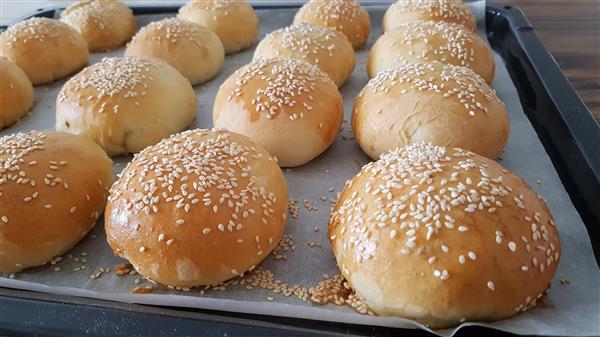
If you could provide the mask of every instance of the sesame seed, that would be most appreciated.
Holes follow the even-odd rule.
[[[490,290],[495,291],[495,286],[493,282],[492,281],[488,281],[487,284],[487,286]]]
[[[139,252],[142,253],[146,251],[146,248],[143,246],[139,248]]]

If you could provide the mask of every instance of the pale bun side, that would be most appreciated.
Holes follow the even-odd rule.
[[[0,97],[0,129],[8,127],[17,122],[29,112],[33,106],[33,87],[31,82],[25,73],[17,66],[3,57],[0,57],[0,91],[2,94]]]
[[[424,64],[408,64],[379,72],[355,98],[352,117],[352,129],[357,141],[363,150],[373,159],[378,159],[381,154],[397,147],[402,147],[418,141],[430,142],[441,146],[460,147],[493,159],[499,155],[508,141],[510,127],[506,109],[492,88],[478,75],[468,68],[435,62]]]
[[[126,43],[132,36],[135,32],[137,24],[134,16],[132,10],[119,0],[80,0],[68,6],[60,15],[60,20],[68,24],[77,30],[87,42],[90,52],[103,52],[115,49]]]
[[[271,253],[284,231],[288,197],[284,175],[274,159],[260,146],[244,136],[223,130],[203,130],[197,129],[183,132],[170,137],[136,155],[112,188],[105,215],[107,239],[115,254],[129,260],[139,273],[153,281],[171,287],[190,287],[217,283],[240,275],[256,266]]]
[[[196,115],[196,96],[188,80],[172,67],[163,61],[153,58],[128,57],[122,58],[103,58],[105,59],[85,69],[65,83],[58,96],[56,106],[56,129],[84,136],[94,140],[111,156],[139,152],[147,146],[155,144],[169,135],[183,130],[192,123]]]
[[[294,18],[293,24],[307,23],[326,26],[342,32],[352,44],[355,49],[360,49],[364,46],[369,35],[371,28],[370,18],[368,13],[356,0],[310,0],[299,9]]]
[[[248,48],[255,42],[259,32],[259,20],[252,6],[244,0],[191,0],[186,3],[186,5],[180,8],[177,18],[190,21],[209,28],[217,34],[221,40],[225,49],[226,54],[233,54]]]
[[[454,23],[427,21],[414,21],[399,26],[395,29],[384,33],[373,45],[370,51],[367,66],[367,71],[370,78],[380,71],[409,63],[425,63],[436,61],[470,68],[482,77],[487,83],[491,83],[494,77],[495,69],[495,62],[490,47],[476,34],[467,30],[462,26]]]
[[[519,177],[492,160],[464,150],[418,143],[383,154],[380,160],[368,164],[354,177],[347,182],[333,211],[329,226],[330,242],[340,270],[358,297],[363,298],[367,306],[377,314],[415,319],[435,329],[455,326],[465,321],[495,321],[510,317],[534,307],[545,294],[559,264],[561,249],[558,230],[543,199]]]
[[[159,58],[168,63],[176,69],[189,80],[192,85],[196,85],[208,81],[218,73],[224,63],[225,55],[224,47],[218,36],[208,28],[199,25],[192,22],[175,18],[167,18],[162,20],[153,22],[143,28],[135,35],[125,51],[125,56],[142,56]]]
[[[30,131],[32,132],[13,134],[0,138],[0,205],[0,272],[16,272],[25,268],[42,265],[69,250],[91,230],[104,209],[108,189],[113,182],[112,163],[101,148],[90,140],[67,133]]]
[[[333,142],[340,129],[343,117],[343,101],[335,83],[324,73],[317,68],[301,60],[278,58],[260,58],[234,72],[223,84],[216,95],[213,111],[213,122],[215,126],[243,134],[260,144],[271,154],[277,158],[281,167],[290,167],[303,165],[325,151]]]
[[[45,84],[62,78],[84,67],[88,62],[88,47],[86,42],[83,38],[75,29],[64,23],[53,19],[34,17],[11,26],[0,35],[0,56],[4,57],[11,61],[24,71],[34,85]]]
[[[477,23],[475,17],[468,7],[460,0],[399,0],[390,6],[384,15],[382,22],[382,28],[385,33],[395,29],[401,25],[409,22],[422,20],[435,21],[440,21],[459,24],[463,26],[468,30],[473,32],[477,30]]]
[[[316,66],[324,72],[340,87],[345,83],[352,73],[355,66],[355,54],[352,45],[344,34],[328,27],[303,23],[286,27],[269,33],[257,46],[254,53],[253,59],[264,57],[279,57],[299,59]]]

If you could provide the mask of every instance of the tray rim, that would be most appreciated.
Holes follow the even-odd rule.
[[[65,306],[73,306],[100,313],[104,310],[116,310],[126,314],[141,314],[150,317],[157,316],[161,319],[168,317],[178,319],[191,319],[200,324],[204,322],[215,322],[227,325],[241,325],[243,329],[267,328],[290,337],[306,333],[325,336],[358,335],[385,335],[389,333],[410,336],[433,336],[425,330],[354,325],[343,323],[325,322],[308,319],[293,319],[306,323],[313,323],[324,325],[341,325],[346,332],[339,332],[314,328],[305,328],[294,325],[273,322],[267,319],[285,319],[280,317],[223,312],[204,309],[183,310],[183,308],[126,303],[62,295],[0,287],[0,314],[5,309],[5,301],[15,300],[22,303],[31,302],[47,302]],[[529,32],[534,35],[528,37],[541,52],[536,58],[541,57],[552,66],[554,72],[558,71],[560,84],[566,86],[564,94],[575,100],[576,108],[580,110],[588,128],[600,138],[600,124],[582,100],[564,74],[556,61],[535,34],[535,30],[522,10],[517,6],[503,6],[499,4],[486,4],[486,17],[488,11],[507,17],[514,29],[520,32]],[[140,5],[129,5],[135,15],[143,15],[161,13],[173,13],[181,7],[180,3],[166,5],[162,4],[158,6],[144,4]],[[60,6],[42,7],[21,16],[12,23],[35,17],[53,17],[67,6]],[[474,328],[489,336],[513,336],[513,334],[488,327],[466,327],[458,331],[455,336],[474,334]],[[251,3],[254,9],[260,10],[294,8],[299,8],[302,2],[294,0],[275,4]],[[597,261],[600,265],[600,248],[594,245],[592,234],[589,229],[590,226],[600,227],[600,218],[582,219],[588,230]],[[593,173],[600,185],[600,156],[592,158],[588,154],[586,158]],[[368,7],[387,6],[394,1],[360,1],[363,6]],[[573,132],[573,136],[580,146],[584,144],[584,153],[591,154],[590,140],[582,140]],[[582,214],[560,174],[559,173],[562,182],[578,213]],[[373,332],[352,333],[350,327],[371,328]],[[558,85],[548,86],[546,82],[542,81],[547,92],[552,95]],[[538,76],[545,79],[544,72],[538,69],[535,62],[531,62]],[[554,104],[560,107],[564,104],[550,96]],[[9,333],[14,331],[5,329],[0,324],[0,333]],[[567,126],[572,127],[574,122],[571,118],[566,118]],[[9,25],[0,25],[0,32],[4,31]],[[524,48],[527,56],[531,58],[531,51]],[[553,158],[551,158],[554,168],[559,171]],[[566,116],[559,109],[559,113],[564,120]],[[40,324],[38,331],[44,331],[44,326]],[[74,328],[70,334],[82,331]],[[526,112],[528,119],[533,123],[532,117]],[[517,35],[518,40],[522,43],[522,36]],[[3,322],[2,315],[0,315],[0,322]],[[126,333],[133,335],[133,330]],[[273,336],[283,336],[278,333]],[[199,332],[190,330],[189,333]],[[259,316],[254,318],[246,316]],[[594,222],[588,225],[588,221]],[[542,143],[546,149],[546,144]]]

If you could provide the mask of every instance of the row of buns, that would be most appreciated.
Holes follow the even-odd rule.
[[[242,1],[191,1],[179,11],[179,17],[193,21],[205,20],[205,27],[177,19],[165,19],[142,28],[129,43],[124,57],[107,58],[84,69],[65,83],[56,101],[56,130],[65,132],[28,132],[0,138],[0,198],[11,198],[0,214],[2,271],[10,272],[42,264],[67,250],[89,231],[103,210],[108,242],[117,255],[127,259],[142,275],[155,282],[174,287],[190,287],[220,282],[254,269],[277,244],[285,228],[288,194],[281,167],[301,166],[325,151],[335,140],[344,118],[340,89],[355,68],[354,48],[363,47],[371,29],[367,11],[353,0],[310,1],[299,10],[292,25],[270,33],[257,45],[253,61],[234,72],[219,88],[213,110],[214,130],[185,130],[195,118],[197,101],[191,84],[204,82],[217,74],[225,55],[249,47],[257,36],[258,21],[251,7]],[[436,327],[453,326],[465,320],[498,320],[532,308],[548,288],[560,257],[559,235],[546,204],[527,184],[493,160],[507,144],[509,125],[504,106],[488,83],[493,79],[494,63],[489,47],[475,34],[475,18],[461,1],[435,1],[399,1],[387,10],[383,23],[385,32],[370,51],[368,66],[370,80],[356,98],[352,114],[352,126],[358,145],[374,160],[347,182],[331,214],[328,236],[341,273],[375,313],[416,319]],[[74,37],[59,43],[86,53],[85,62],[70,64],[73,70],[41,76],[40,82],[61,77],[86,65],[88,49],[104,51],[112,46],[91,47],[91,33],[82,44],[70,29],[51,19],[34,19],[48,21]],[[109,156],[136,153],[113,185]],[[7,72],[23,82],[27,76],[13,65]],[[95,2],[86,0],[66,11],[65,16]],[[185,62],[201,52],[205,62]],[[245,27],[244,34],[230,30]],[[81,21],[81,12],[71,23]],[[35,34],[24,39],[41,39]]]

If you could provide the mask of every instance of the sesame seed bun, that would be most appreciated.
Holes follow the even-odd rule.
[[[406,23],[419,20],[440,21],[454,23],[462,25],[471,31],[477,30],[476,23],[476,18],[466,5],[460,0],[399,0],[390,6],[384,15],[382,23],[382,27],[384,32],[390,31],[395,29],[399,26]]]
[[[244,0],[192,0],[180,9],[177,18],[190,21],[209,28],[217,34],[221,40],[225,49],[226,54],[232,54],[248,48],[253,44],[256,39],[259,32],[259,21],[257,16],[251,5]]]
[[[127,42],[135,32],[136,28],[136,21],[131,9],[119,0],[81,0],[70,5],[60,14],[60,20],[76,29],[83,37],[87,41],[90,52],[102,52],[112,50],[121,46]]]
[[[31,82],[27,76],[17,65],[0,56],[0,91],[3,95],[0,95],[0,129],[7,127],[15,123],[28,113],[33,106],[33,87]]]
[[[214,77],[219,71],[224,63],[225,55],[224,47],[218,36],[210,29],[191,22],[174,18],[168,18],[152,23],[142,28],[129,43],[125,52],[125,56],[143,56],[159,58],[168,63],[176,69],[194,85],[205,82]]]
[[[398,316],[417,320],[436,328],[452,327],[464,321],[494,321],[509,317],[532,308],[547,290],[558,265],[561,252],[558,232],[544,200],[519,177],[506,170],[496,162],[468,151],[418,143],[383,154],[380,160],[368,164],[354,177],[347,182],[333,211],[329,225],[330,242],[340,270],[358,296],[362,297],[371,310],[380,315]]]
[[[339,87],[343,85],[351,74],[354,69],[355,63],[355,54],[352,45],[348,40],[344,34],[328,27],[302,23],[286,27],[270,33],[258,44],[254,54],[254,59],[262,57],[280,57],[298,59],[303,60],[317,67],[327,74]]]
[[[369,15],[365,9],[355,0],[310,0],[299,9],[294,18],[294,24],[306,23],[326,26],[342,32],[349,40],[355,49],[362,48],[365,44],[370,32],[370,20]]]
[[[88,137],[103,147],[110,156],[139,152],[147,146],[158,143],[161,139],[184,129],[192,123],[196,115],[196,96],[188,80],[175,69],[159,59],[151,58],[127,57],[129,58],[107,58],[85,69],[65,83],[58,96],[56,106],[56,129]]]
[[[367,66],[367,71],[370,78],[380,71],[409,63],[425,63],[435,61],[461,66],[469,67],[483,78],[487,83],[491,83],[494,77],[495,63],[490,47],[475,33],[465,30],[463,26],[451,23],[428,21],[414,21],[409,23],[400,25],[395,29],[380,36],[370,51]]]
[[[11,61],[24,71],[34,85],[49,83],[62,78],[84,67],[88,61],[88,47],[86,42],[78,32],[68,25],[57,20],[35,17],[15,24],[0,35],[0,56],[4,57]]]
[[[286,183],[282,172],[275,160],[260,146],[244,136],[223,130],[203,130],[197,129],[176,134],[137,154],[112,187],[105,215],[107,239],[115,254],[129,260],[139,273],[160,284],[176,287],[188,287],[218,283],[251,270],[267,256],[276,245],[284,230],[288,198]]]
[[[268,152],[276,156],[281,167],[292,167],[305,164],[326,150],[333,142],[341,126],[343,115],[343,100],[335,84],[323,71],[301,60],[277,58],[260,58],[234,72],[223,84],[216,95],[213,111],[213,120],[215,127],[223,128],[246,135],[266,148]]]
[[[417,141],[431,142],[439,146],[460,147],[493,159],[497,157],[504,148],[508,140],[509,132],[509,120],[504,105],[498,98],[494,90],[478,75],[468,68],[435,62],[425,64],[409,64],[382,71],[372,78],[357,96],[354,103],[352,118],[352,128],[357,141],[363,150],[373,159],[378,159],[381,154],[397,147],[402,147]]]
[[[82,137],[60,132],[40,132],[33,131],[26,133],[18,133],[0,138],[0,272],[16,272],[25,268],[42,265],[69,250],[91,230],[104,209],[108,189],[113,181],[111,161],[100,147],[93,142]]]

